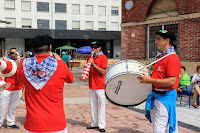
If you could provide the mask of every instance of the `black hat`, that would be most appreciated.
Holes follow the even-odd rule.
[[[97,45],[99,47],[103,45],[98,41],[93,41],[95,42],[91,42],[91,47],[93,45]]]
[[[29,47],[35,48],[40,47],[46,45],[51,45],[49,44],[53,45],[54,43],[54,42],[53,38],[47,35],[39,35],[41,36],[37,36],[32,39],[31,40],[29,45],[31,46]]]
[[[174,42],[176,39],[176,34],[175,36],[174,32],[172,32],[165,30],[161,30],[157,32],[156,31],[156,35],[161,35],[164,39],[169,38],[170,40],[170,44],[175,48],[176,48],[176,44],[175,46]]]

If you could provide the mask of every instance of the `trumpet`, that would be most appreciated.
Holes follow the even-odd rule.
[[[91,63],[87,63],[84,67],[84,71],[81,76],[80,79],[81,80],[83,81],[87,81],[91,67]],[[91,58],[93,58],[94,52],[93,50],[91,53]]]

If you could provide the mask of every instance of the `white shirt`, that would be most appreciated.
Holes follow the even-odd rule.
[[[199,81],[200,79],[200,75],[197,73],[196,72],[193,76],[192,81]]]

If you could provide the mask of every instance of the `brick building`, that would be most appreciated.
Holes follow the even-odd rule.
[[[121,36],[121,47],[122,59],[147,60],[152,60],[157,53],[157,50],[154,42],[155,40],[155,32],[159,30],[164,29],[169,30],[175,32],[177,39],[176,43],[177,45],[176,51],[182,61],[196,62],[200,61],[200,0],[122,0],[122,13]]]

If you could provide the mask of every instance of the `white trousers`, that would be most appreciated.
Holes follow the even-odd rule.
[[[67,133],[67,126],[65,129],[61,131],[51,132],[44,132],[47,133]],[[25,133],[37,133],[35,132],[29,132],[29,131],[25,129]],[[40,133],[42,133],[41,131]]]
[[[18,102],[21,97],[22,93],[22,90],[12,91],[5,90],[1,92],[0,105],[0,127],[2,126],[5,116],[7,110],[8,108],[7,119],[7,124],[8,126],[15,125],[15,117],[16,109]]]
[[[153,110],[150,111],[151,120],[152,120],[153,129],[154,133],[169,133],[169,129],[168,120],[169,120],[168,111],[165,105],[157,99],[155,99],[154,104]],[[176,131],[173,133],[178,133],[178,123],[177,121]]]
[[[94,127],[99,127],[99,129],[105,129],[106,122],[105,121],[105,90],[103,89],[89,89],[89,95],[90,103],[91,119],[91,126]]]

